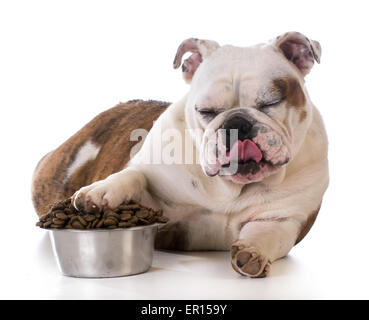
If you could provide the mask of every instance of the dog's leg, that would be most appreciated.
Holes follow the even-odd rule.
[[[251,277],[265,277],[268,273],[271,263],[277,259],[286,255],[294,245],[296,241],[301,233],[301,224],[298,220],[289,217],[283,218],[273,218],[255,219],[250,221],[243,225],[239,233],[239,237],[233,244],[231,249],[232,263],[233,269],[243,275]]]
[[[79,210],[84,210],[88,212],[96,212],[105,207],[114,208],[118,206],[124,201],[128,201],[132,199],[136,200],[140,200],[146,188],[146,179],[143,173],[131,167],[125,169],[109,176],[105,179],[91,184],[82,188],[73,195],[72,200],[75,207]]]

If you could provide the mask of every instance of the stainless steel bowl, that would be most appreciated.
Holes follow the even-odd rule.
[[[83,230],[73,229],[50,229],[49,233],[54,253],[61,273],[67,276],[76,277],[90,277],[94,278],[126,276],[145,272],[149,269],[152,263],[155,237],[159,223],[154,225],[141,226],[128,228]]]

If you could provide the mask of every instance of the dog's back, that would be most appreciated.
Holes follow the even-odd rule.
[[[118,105],[98,115],[58,148],[44,156],[39,162],[34,172],[32,184],[32,201],[39,216],[47,211],[49,205],[58,200],[70,197],[78,189],[95,181],[103,179],[110,175],[123,169],[130,159],[130,150],[138,141],[131,141],[130,137],[132,130],[139,128],[147,130],[151,129],[153,123],[167,107],[170,103],[155,101],[132,100]]]

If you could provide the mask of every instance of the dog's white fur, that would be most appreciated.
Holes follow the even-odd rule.
[[[81,146],[76,155],[74,160],[69,166],[67,170],[66,175],[64,179],[63,184],[65,184],[72,175],[81,167],[87,162],[96,158],[100,150],[102,148],[97,146],[90,140]]]
[[[232,260],[233,267],[242,274],[250,276],[259,276],[266,272],[271,262],[287,254],[295,243],[301,229],[311,213],[318,209],[328,184],[327,139],[322,120],[319,113],[310,100],[304,84],[304,77],[307,71],[301,72],[276,49],[276,42],[280,41],[280,37],[273,42],[246,48],[227,46],[215,46],[212,41],[213,52],[207,52],[193,77],[189,93],[177,102],[170,105],[155,123],[140,150],[130,162],[127,168],[103,180],[82,188],[74,195],[74,199],[82,195],[99,206],[107,204],[111,207],[117,207],[123,200],[136,199],[151,207],[164,209],[164,214],[170,218],[170,222],[185,222],[188,228],[188,241],[186,250],[228,250],[233,246],[237,251]],[[209,105],[226,109],[226,113],[235,108],[248,108],[259,121],[267,122],[281,134],[289,151],[290,161],[270,176],[258,182],[238,183],[219,175],[212,177],[205,176],[202,165],[196,164],[146,164],[145,159],[153,148],[155,131],[175,128],[180,131],[185,138],[185,129],[198,129],[194,140],[201,142],[206,128],[215,125],[217,118],[207,124],[196,112],[194,105]],[[279,107],[268,117],[255,110],[254,105],[258,90],[269,83],[272,78],[286,76],[298,79],[306,98],[306,119],[300,123],[298,113],[292,108]],[[255,270],[242,268],[237,262],[238,252],[246,252],[250,264],[258,265]],[[184,148],[183,154],[190,152],[201,158],[201,147],[198,143],[189,147],[182,141],[179,147]],[[283,120],[288,126],[278,126]],[[215,127],[219,129],[219,122]]]

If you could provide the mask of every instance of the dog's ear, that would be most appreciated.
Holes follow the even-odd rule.
[[[214,41],[208,40],[203,40],[194,38],[190,38],[183,41],[178,48],[173,64],[173,66],[176,70],[181,64],[183,55],[188,52],[190,52],[193,54],[183,62],[182,67],[183,77],[186,83],[190,83],[194,74],[199,66],[203,60],[207,58],[215,50],[220,47],[218,43]]]
[[[274,45],[280,50],[287,60],[288,60],[296,66],[302,74],[303,76],[307,75],[310,71],[314,63],[314,60],[320,63],[321,51],[321,47],[318,41],[308,39],[307,37],[302,34],[298,32],[287,32],[273,40],[272,43]]]

